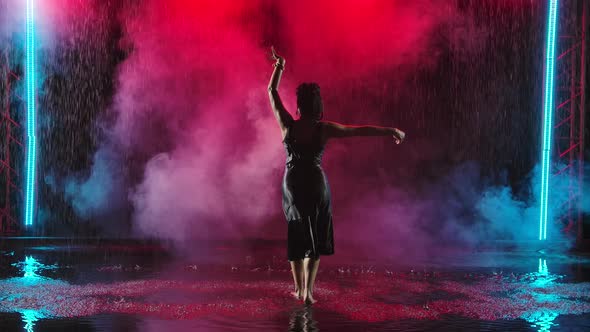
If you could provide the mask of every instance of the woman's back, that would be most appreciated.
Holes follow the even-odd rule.
[[[297,165],[313,165],[318,166],[321,164],[321,160],[326,142],[322,134],[323,123],[319,122],[310,122],[299,120],[298,121],[294,121],[289,125],[283,142],[287,153],[287,166],[290,167]]]

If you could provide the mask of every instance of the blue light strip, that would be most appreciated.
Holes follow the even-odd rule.
[[[549,0],[547,39],[546,56],[546,64],[544,100],[543,142],[542,157],[542,174],[539,229],[539,240],[546,240],[547,236],[548,202],[550,165],[550,158],[552,135],[553,103],[555,52],[555,42],[557,26],[557,13],[559,0]]]
[[[26,189],[25,226],[32,225],[34,216],[35,180],[36,154],[36,139],[35,135],[36,121],[36,108],[35,103],[36,99],[35,86],[35,44],[34,9],[34,0],[27,0],[26,25],[26,70],[27,116],[27,158],[26,163],[27,167],[26,184]]]

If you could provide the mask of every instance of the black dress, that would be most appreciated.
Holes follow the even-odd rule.
[[[327,179],[321,166],[321,160],[325,145],[321,139],[322,123],[316,123],[312,139],[308,142],[299,142],[290,135],[292,122],[288,127],[286,135],[283,142],[286,150],[287,156],[286,168],[282,183],[283,209],[288,225],[288,248],[287,252],[288,260],[296,260],[308,257],[317,259],[321,255],[334,255],[333,227],[331,205],[331,195]]]

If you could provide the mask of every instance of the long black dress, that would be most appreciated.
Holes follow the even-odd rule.
[[[299,142],[290,134],[292,123],[288,126],[285,138],[283,142],[286,150],[287,156],[286,168],[282,183],[283,209],[288,225],[288,248],[287,252],[288,260],[296,260],[308,257],[317,259],[321,255],[334,255],[333,227],[331,205],[331,195],[327,179],[321,166],[322,156],[325,146],[321,138],[322,123],[317,123],[314,128],[313,138],[308,142]]]

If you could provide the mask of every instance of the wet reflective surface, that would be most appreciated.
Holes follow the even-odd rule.
[[[311,307],[304,306],[288,294],[293,286],[288,264],[282,258],[279,243],[275,255],[249,253],[239,248],[223,247],[209,252],[206,259],[181,258],[153,245],[127,243],[94,245],[40,244],[15,245],[14,241],[2,245],[0,255],[0,331],[246,331],[421,331],[425,330],[532,331],[580,331],[590,329],[590,261],[586,256],[532,252],[466,252],[426,258],[413,264],[396,265],[389,262],[365,264],[358,260],[344,264],[344,256],[322,258],[315,292],[318,303]]]

